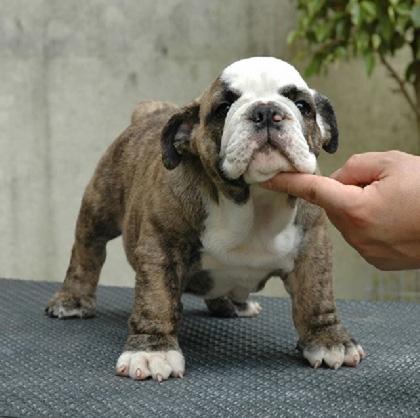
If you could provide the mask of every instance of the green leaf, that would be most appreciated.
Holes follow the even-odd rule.
[[[395,20],[395,13],[394,9],[390,6],[388,8],[388,15],[391,22],[394,22]]]
[[[385,41],[389,42],[391,39],[393,34],[394,28],[387,16],[386,15],[382,18],[381,18],[378,24],[378,32],[384,41]]]
[[[315,33],[317,41],[320,43],[324,42],[326,39],[330,37],[333,27],[333,23],[334,22],[331,21],[327,22],[323,22],[319,25],[315,27],[313,29]]]
[[[309,17],[307,15],[303,15],[301,19],[301,22],[300,22],[302,29],[308,29],[310,21]]]
[[[357,1],[352,1],[349,3],[351,18],[352,23],[356,26],[358,26],[360,22],[360,7]]]
[[[365,53],[368,49],[369,51],[369,35],[365,32],[359,31],[355,36],[355,41],[356,51],[359,53]]]
[[[371,75],[375,65],[375,58],[373,53],[369,51],[363,55],[363,57],[366,71],[369,77]]]
[[[291,32],[290,32],[287,37],[287,44],[289,45],[295,42],[299,36],[300,35],[298,31],[296,30]]]
[[[288,36],[288,44],[300,39],[306,42],[306,49],[299,48],[303,58],[309,58],[309,63],[304,74],[308,76],[321,73],[334,61],[347,59],[353,56],[361,57],[367,72],[370,76],[378,60],[377,52],[387,56],[393,55],[396,51],[406,47],[409,43],[416,44],[412,42],[412,35],[415,29],[420,27],[420,0],[336,0],[329,2],[325,0],[296,0],[299,12],[297,29]],[[406,74],[407,82],[412,82],[415,73],[420,75],[420,40],[417,52],[413,54],[419,64],[411,65],[409,57],[406,65]]]
[[[413,23],[416,28],[420,28],[420,4],[416,4],[413,8],[411,12],[411,19]]]
[[[416,73],[415,71],[417,66],[418,62],[414,61],[407,66],[405,73],[405,79],[406,81],[411,83],[414,82]]]
[[[369,22],[372,22],[377,16],[377,12],[376,5],[374,2],[370,1],[362,1],[360,5],[361,11],[362,11],[365,18],[362,20],[365,20]]]
[[[312,76],[320,73],[322,63],[322,59],[317,55],[315,55],[312,59],[308,66],[305,69],[304,74],[307,78]]]
[[[336,22],[335,29],[336,37],[339,38],[343,39],[343,38],[347,37],[348,33],[346,22],[344,19],[341,19]]]
[[[348,55],[348,52],[346,48],[341,46],[340,46],[335,49],[335,56],[339,59],[346,59]]]
[[[406,41],[405,39],[400,33],[396,32],[392,40],[391,47],[391,51],[392,53],[397,50],[401,48],[405,43]]]
[[[410,23],[411,21],[410,16],[403,15],[399,15],[396,20],[395,24],[395,28],[400,34],[404,34],[407,29],[407,23]]]
[[[321,0],[317,1],[309,1],[307,4],[307,8],[309,17],[313,17],[319,13],[323,7],[326,1],[327,0]]]
[[[395,8],[396,11],[399,15],[404,16],[410,17],[411,13],[411,10],[410,5],[409,5],[405,3],[403,3],[396,5]]]
[[[376,50],[378,49],[381,44],[381,37],[376,33],[374,33],[371,38],[373,48]]]

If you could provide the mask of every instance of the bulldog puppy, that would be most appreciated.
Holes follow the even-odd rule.
[[[309,88],[295,68],[283,61],[269,57],[256,57],[238,61],[227,67],[197,100],[182,108],[167,103],[142,102],[134,112],[131,124],[109,148],[100,161],[83,197],[69,266],[62,289],[52,297],[46,309],[47,315],[60,318],[76,317],[87,318],[95,315],[95,291],[106,254],[106,242],[122,234],[126,255],[136,274],[134,307],[129,320],[129,336],[116,366],[117,374],[141,380],[150,376],[158,381],[184,375],[185,363],[177,336],[182,313],[181,294],[188,292],[203,297],[212,314],[227,317],[253,317],[261,311],[260,304],[248,300],[249,293],[261,290],[271,276],[281,277],[292,299],[294,323],[299,335],[298,346],[312,367],[317,368],[322,364],[335,369],[343,365],[356,366],[366,354],[340,323],[334,299],[330,242],[326,234],[326,216],[320,208],[290,196],[263,189],[258,184],[283,171],[317,173],[317,156],[323,149],[331,153],[337,150],[338,134],[334,112],[327,98]]]

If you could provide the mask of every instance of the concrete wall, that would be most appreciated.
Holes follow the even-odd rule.
[[[0,0],[0,276],[62,281],[72,243],[74,225],[83,190],[105,148],[127,125],[132,109],[138,101],[151,98],[169,100],[182,104],[192,99],[228,64],[238,58],[255,55],[274,55],[291,60],[292,54],[285,44],[286,35],[294,25],[295,14],[293,3],[287,0],[211,0],[71,0],[65,1],[31,0]],[[401,98],[391,92],[392,84],[380,70],[368,81],[359,62],[353,62],[332,70],[327,77],[310,80],[314,86],[330,96],[336,106],[341,128],[342,146],[337,156],[322,158],[322,165],[326,173],[339,166],[351,153],[375,149],[398,148],[413,152],[417,150],[413,124],[407,107]],[[337,289],[340,296],[361,298],[374,295],[376,271],[361,260],[335,232]],[[103,272],[102,284],[131,284],[133,275],[125,260],[119,239],[109,245],[108,259]],[[271,284],[268,291],[279,294],[280,284]]]

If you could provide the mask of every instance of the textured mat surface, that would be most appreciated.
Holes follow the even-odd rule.
[[[154,381],[137,382],[114,375],[114,366],[127,334],[126,323],[131,309],[132,297],[131,288],[99,287],[97,317],[89,320],[54,320],[44,316],[43,307],[58,284],[0,280],[0,415],[25,416],[114,417],[118,416],[193,417],[348,416],[420,416],[420,305],[395,303],[339,302],[342,320],[368,352],[368,357],[357,369],[345,368],[333,370],[309,368],[295,349],[296,335],[291,323],[289,300],[259,297],[264,310],[257,319],[217,319],[209,316],[202,301],[191,297],[184,298],[184,317],[180,340],[187,362],[187,373],[183,380],[175,379],[159,384]]]

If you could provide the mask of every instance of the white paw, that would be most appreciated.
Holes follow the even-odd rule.
[[[254,317],[258,315],[262,310],[262,309],[261,305],[257,302],[251,301],[249,301],[245,303],[247,304],[247,305],[245,309],[240,309],[236,307],[236,312],[239,317]]]
[[[57,292],[49,302],[45,310],[46,314],[51,317],[56,317],[60,319],[71,318],[87,318],[95,316],[95,298],[91,296],[76,296],[66,292]]]
[[[342,343],[338,345],[328,348],[321,346],[306,348],[303,351],[303,356],[308,360],[312,367],[316,368],[320,367],[323,361],[329,368],[337,369],[343,365],[355,368],[366,355],[362,347],[358,344],[356,345],[351,343],[345,347]]]
[[[84,316],[84,311],[80,308],[73,308],[69,309],[59,303],[49,308],[48,313],[51,316],[56,317],[60,319],[75,317],[83,318]]]
[[[58,316],[59,318],[72,317],[78,317],[82,318],[83,316],[83,314],[82,309],[68,309],[62,306],[60,306],[58,310]]]
[[[182,378],[185,371],[185,360],[181,352],[176,350],[170,350],[168,351],[147,352],[143,351],[126,351],[122,353],[117,361],[116,370],[117,375],[130,377],[136,380],[143,380],[151,376],[154,379],[160,382],[167,379],[170,376]]]

